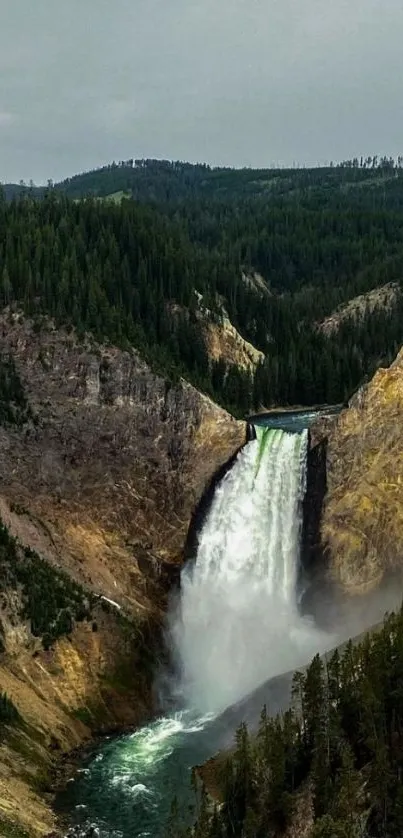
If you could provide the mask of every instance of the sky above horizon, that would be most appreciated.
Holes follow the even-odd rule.
[[[403,76],[403,3],[399,0],[340,0],[336,4],[314,0],[120,0],[3,0],[0,33],[0,182],[34,179],[34,183],[56,180],[118,159],[153,157],[232,166],[310,165],[374,154],[403,154],[402,80]]]

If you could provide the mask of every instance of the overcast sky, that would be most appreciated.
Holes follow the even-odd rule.
[[[403,154],[403,0],[0,0],[0,181],[57,179],[110,161],[132,157],[160,157],[240,166],[323,162],[374,153]]]

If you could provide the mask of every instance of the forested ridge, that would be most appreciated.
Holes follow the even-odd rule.
[[[401,159],[368,158],[322,169],[276,170],[232,170],[163,161],[127,161],[80,175],[44,189],[6,186],[0,206],[0,304],[19,305],[31,316],[50,315],[59,323],[74,326],[79,332],[90,331],[99,339],[137,348],[156,370],[173,380],[182,375],[240,416],[263,405],[337,402],[345,400],[382,363],[390,363],[403,341],[403,172]],[[225,313],[243,337],[264,353],[266,360],[257,367],[256,374],[209,359],[201,325],[206,318],[219,322]],[[353,298],[393,281],[397,287],[390,305],[362,311],[358,317],[344,317],[337,330],[327,336],[319,327],[320,321]]]
[[[368,636],[356,646],[350,641],[342,652],[336,651],[325,661],[316,656],[305,673],[298,673],[294,676],[291,708],[282,716],[271,718],[263,707],[257,735],[251,735],[244,723],[238,728],[234,752],[216,767],[215,789],[219,791],[220,804],[213,811],[205,791],[200,796],[194,832],[181,825],[183,815],[175,802],[167,829],[168,838],[179,838],[191,834],[196,838],[278,838],[291,828],[291,835],[298,835],[298,827],[292,827],[296,817],[305,826],[312,819],[309,838],[401,838],[403,833],[403,616],[401,612],[387,617],[380,632]]]

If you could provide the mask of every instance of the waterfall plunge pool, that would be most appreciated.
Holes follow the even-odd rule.
[[[263,704],[267,703],[273,713],[279,712],[287,706],[293,673],[287,673],[264,684],[253,693],[215,718],[211,715],[197,717],[190,712],[182,711],[159,719],[131,734],[108,739],[88,752],[75,777],[68,782],[64,791],[58,795],[55,808],[65,823],[67,819],[71,830],[77,837],[97,834],[102,838],[163,838],[173,799],[177,799],[182,817],[192,824],[195,798],[191,783],[191,771],[194,766],[199,765],[221,750],[229,749],[234,743],[234,732],[242,720],[253,728],[257,725]]]

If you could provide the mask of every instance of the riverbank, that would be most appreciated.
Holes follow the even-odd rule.
[[[0,834],[34,838],[61,831],[53,806],[56,792],[78,765],[86,749],[93,747],[106,736],[134,729],[148,721],[154,713],[152,689],[154,663],[158,649],[160,630],[158,623],[134,621],[122,616],[118,611],[100,605],[95,607],[92,622],[83,621],[77,624],[69,636],[58,639],[51,649],[25,650],[2,658],[0,666],[0,691],[6,693],[17,714],[15,720],[4,726],[0,750]]]
[[[66,789],[69,783],[74,781],[92,755],[102,748],[108,740],[133,735],[140,727],[151,723],[154,715],[151,713],[140,720],[138,725],[117,725],[98,732],[93,732],[90,739],[72,750],[65,753],[57,759],[51,773],[50,782],[50,791],[47,799],[52,812],[56,819],[57,828],[48,834],[45,838],[63,837],[71,827],[71,813],[63,813],[58,805],[58,798]]]

